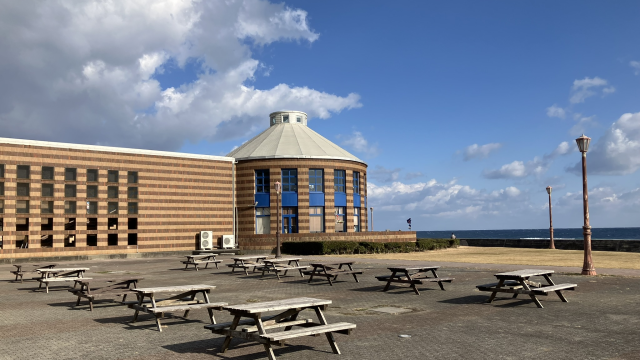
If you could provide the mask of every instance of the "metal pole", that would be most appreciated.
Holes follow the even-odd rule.
[[[554,238],[553,226],[552,221],[552,208],[551,197],[551,193],[549,193],[549,206],[550,226],[550,245],[549,249],[555,249]]]
[[[277,192],[277,224],[276,237],[277,243],[276,254],[276,258],[280,258],[282,257],[281,253],[280,230],[280,203],[279,196],[280,194],[278,190]]]
[[[596,271],[593,265],[591,250],[591,229],[589,219],[588,196],[586,158],[586,151],[582,153],[582,164],[583,186],[583,200],[584,222],[583,230],[584,240],[584,261],[581,275],[596,275]]]
[[[370,208],[371,212],[371,231],[374,231],[373,215],[373,207]]]

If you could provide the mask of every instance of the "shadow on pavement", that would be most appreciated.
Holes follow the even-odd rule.
[[[262,345],[255,342],[248,341],[244,341],[237,339],[232,340],[230,348],[223,355],[218,352],[224,340],[223,335],[212,339],[193,341],[184,343],[165,345],[161,347],[179,354],[198,354],[213,355],[225,359],[244,359],[249,360],[266,359],[266,354]],[[330,351],[326,351],[303,345],[288,345],[284,347],[273,346],[276,357],[291,353],[305,350],[309,350],[323,353],[332,354]],[[237,350],[251,348],[252,354],[246,354],[244,350],[242,355],[236,355]]]

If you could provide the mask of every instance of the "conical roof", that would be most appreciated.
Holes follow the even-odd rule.
[[[296,114],[300,112],[280,112],[271,114],[270,128],[261,133],[231,152],[226,156],[233,157],[237,160],[244,160],[278,158],[303,158],[349,160],[364,163],[364,162],[311,129],[306,124],[306,114],[297,122],[288,122],[289,117],[285,115],[286,122],[282,121],[282,113],[289,113]],[[278,114],[277,122],[274,114]]]

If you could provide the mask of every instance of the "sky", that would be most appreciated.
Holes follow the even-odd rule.
[[[412,218],[413,230],[451,230],[541,228],[549,227],[547,186],[551,186],[555,228],[582,227],[581,157],[574,140],[583,133],[593,139],[587,157],[591,222],[592,227],[640,227],[640,48],[638,44],[640,3],[635,1],[491,2],[463,1],[434,2],[420,1],[217,1],[145,0],[19,2],[0,0],[0,136],[4,137],[223,155],[268,128],[268,113],[284,109],[308,112],[310,127],[368,163],[368,206],[374,207],[375,230],[406,230],[406,219]]]

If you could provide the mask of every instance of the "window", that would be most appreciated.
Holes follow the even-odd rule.
[[[53,218],[42,218],[41,221],[41,231],[52,231],[53,229]]]
[[[353,190],[354,194],[359,194],[360,184],[360,173],[358,172],[353,172]]]
[[[20,214],[24,214],[29,213],[29,200],[16,200],[16,213]]]
[[[282,207],[282,233],[286,234],[289,233],[298,233],[297,222],[297,207]]]
[[[41,237],[41,248],[52,248],[53,246],[53,235],[47,235],[43,237]]]
[[[309,191],[312,192],[322,192],[323,190],[323,170],[319,169],[310,169],[309,174]]]
[[[282,191],[285,192],[297,192],[297,170],[295,169],[285,169],[283,170],[282,171]]]
[[[118,212],[118,202],[108,202],[108,214],[117,214]]]
[[[64,241],[64,247],[75,247],[75,235],[66,235]]]
[[[41,178],[44,180],[53,180],[54,178],[54,168],[52,167],[48,167],[44,166],[42,167],[42,171]]]
[[[4,178],[5,177],[4,173],[5,175],[5,166],[4,164],[0,164],[0,178]]]
[[[75,198],[77,194],[77,190],[76,185],[65,184],[65,197],[70,197]]]
[[[128,198],[133,199],[137,199],[138,197],[138,187],[128,187],[128,191],[127,192]]]
[[[128,178],[128,183],[134,184],[138,183],[138,172],[136,171],[130,171],[129,170],[127,180]]]
[[[98,202],[92,201],[88,201],[86,202],[87,208],[87,214],[97,214],[98,212]]]
[[[88,185],[86,191],[86,197],[89,198],[97,198],[98,196],[98,186],[96,185]]]
[[[108,234],[108,246],[117,246],[118,244],[118,234]]]
[[[66,214],[76,214],[76,201],[65,201],[64,205],[65,213]]]
[[[346,232],[346,208],[344,207],[335,207],[334,214],[335,212],[335,232]]]
[[[65,168],[65,181],[76,181],[77,177],[77,169],[75,168]]]
[[[138,219],[136,218],[128,218],[128,230],[137,230],[138,228]]]
[[[41,196],[44,197],[53,197],[54,195],[54,185],[52,184],[41,184]]]
[[[4,213],[4,200],[0,200],[0,214]]]
[[[270,186],[269,171],[270,170],[256,170],[256,193],[269,193]]]
[[[87,218],[86,229],[87,230],[97,230],[98,228],[98,223],[97,218]]]
[[[117,230],[118,228],[118,218],[108,218],[108,230]]]
[[[0,182],[0,196],[4,196],[4,182]]]
[[[256,234],[270,234],[270,208],[266,207],[256,208]]]
[[[320,233],[324,232],[324,207],[310,207],[310,233]]]
[[[360,208],[354,208],[354,232],[360,232]]]
[[[296,119],[297,123],[301,123],[302,122],[302,118],[301,116],[297,116]]]
[[[271,117],[271,122],[272,124],[276,124],[276,117],[274,116],[275,117]]]
[[[17,183],[17,196],[23,196],[28,197],[30,194],[30,184],[28,183]]]
[[[334,170],[334,191],[336,192],[345,193],[345,170]]]
[[[24,235],[22,238],[22,239],[17,238],[15,247],[21,249],[28,248],[29,241],[29,237],[28,235]]]
[[[17,218],[16,221],[16,231],[29,231],[29,218]]]
[[[97,246],[97,235],[95,234],[87,234],[87,238],[86,243],[87,246]]]
[[[137,245],[138,239],[138,234],[134,233],[130,233],[132,234],[128,234],[128,244],[126,245],[133,246]]]
[[[54,202],[52,201],[41,201],[41,213],[44,214],[53,214],[54,210]]]
[[[289,123],[289,115],[283,115],[283,123]]]
[[[118,186],[108,186],[108,198],[118,198]]]
[[[117,170],[108,170],[108,182],[118,182],[119,180],[119,175]]]
[[[76,230],[76,218],[67,218],[65,223],[64,226],[64,230],[69,231]]]
[[[29,179],[30,177],[30,166],[28,165],[17,165],[17,178],[20,179]]]
[[[128,205],[128,214],[138,214],[138,203],[136,202],[129,202]]]
[[[97,182],[98,180],[98,170],[96,169],[87,169],[87,182]]]

